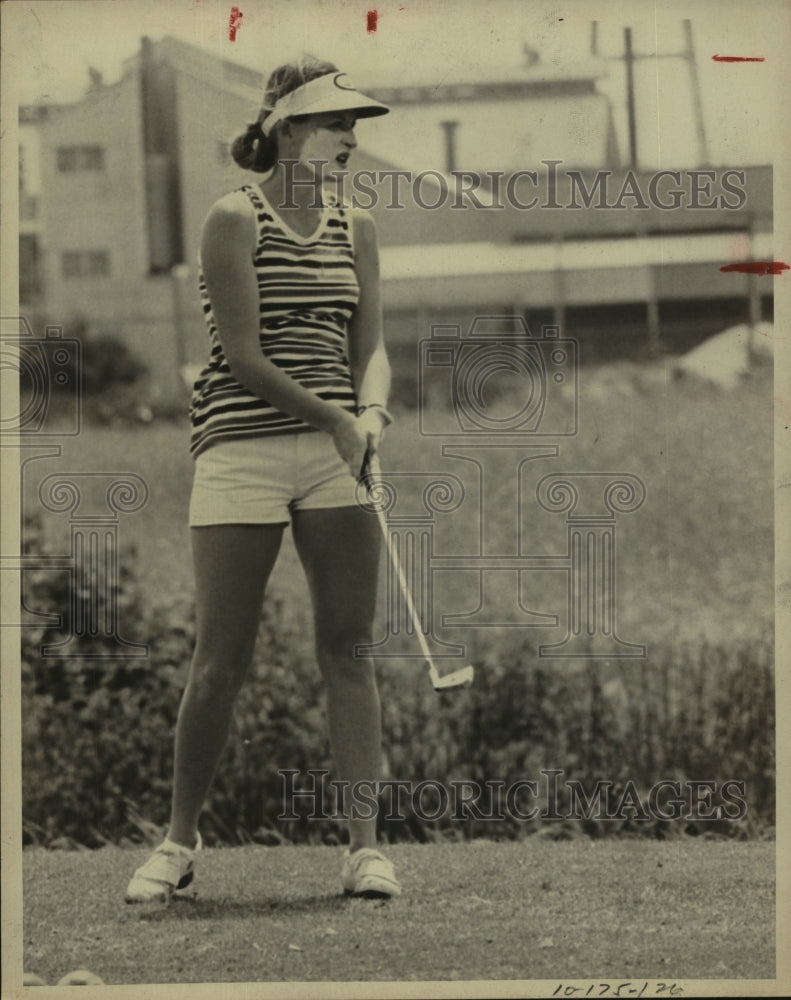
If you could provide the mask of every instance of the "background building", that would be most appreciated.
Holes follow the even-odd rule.
[[[427,210],[405,195],[402,209],[390,208],[392,179],[379,183],[373,212],[379,224],[387,337],[398,368],[414,372],[416,343],[437,323],[468,325],[479,314],[523,314],[531,325],[560,322],[566,335],[581,338],[583,360],[610,351],[682,349],[731,323],[770,314],[771,298],[747,275],[721,274],[718,263],[771,252],[771,168],[752,168],[745,173],[746,203],[737,208],[665,210],[628,198],[611,210],[541,207],[551,201],[545,160],[561,161],[590,190],[598,171],[611,170],[608,185],[613,200],[629,176],[617,149],[609,99],[595,88],[605,69],[597,60],[568,70],[542,66],[533,53],[528,64],[487,82],[380,88],[373,93],[392,106],[392,115],[362,123],[353,170],[431,172],[434,177],[454,171],[499,171],[503,187],[518,170],[536,170],[538,206],[526,211],[504,201],[503,208],[480,209],[471,198],[447,198],[436,210]],[[228,156],[229,142],[257,112],[265,81],[259,73],[167,36],[156,44],[145,38],[117,82],[107,85],[95,71],[81,102],[21,110],[20,229],[21,299],[47,322],[68,325],[80,316],[94,330],[118,335],[146,360],[162,393],[180,387],[181,371],[205,358],[205,331],[196,293],[196,259],[201,227],[209,206],[223,193],[257,177],[240,171]],[[634,182],[644,191],[649,177],[637,174]],[[475,197],[494,197],[485,184]]]
[[[41,260],[42,227],[41,218],[41,168],[40,125],[54,109],[46,105],[20,108],[19,125],[19,243],[20,301],[29,306],[39,304],[43,291]]]

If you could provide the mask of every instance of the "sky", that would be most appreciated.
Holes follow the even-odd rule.
[[[683,18],[691,18],[709,162],[718,166],[773,162],[784,117],[777,80],[791,36],[790,6],[781,0],[749,5],[727,0],[692,0],[664,3],[573,0],[558,4],[533,0],[424,0],[414,3],[336,0],[236,0],[242,16],[233,42],[228,35],[232,4],[218,0],[9,0],[2,4],[2,85],[16,85],[19,103],[78,101],[86,86],[89,68],[97,69],[109,84],[120,77],[123,60],[137,53],[142,35],[157,39],[168,34],[267,73],[278,64],[304,51],[335,61],[361,86],[475,81],[503,77],[519,78],[525,64],[524,44],[537,51],[544,66],[575,66],[591,57],[591,23],[596,19],[598,48],[610,75],[598,85],[611,98],[621,149],[627,148],[623,54],[624,27],[631,26],[636,54],[635,83],[640,161],[644,167],[697,166],[700,162],[689,64],[676,55],[684,48]],[[764,62],[729,63],[712,60],[713,55],[763,56]],[[376,3],[377,30],[369,32],[367,13]]]

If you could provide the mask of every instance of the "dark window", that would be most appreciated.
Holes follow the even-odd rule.
[[[110,264],[108,251],[104,250],[96,251],[67,251],[62,254],[62,274],[65,279],[105,277],[110,275]]]
[[[38,237],[33,234],[20,234],[19,239],[19,260],[20,300],[27,303],[39,296],[42,290]]]
[[[70,172],[76,170],[77,158],[77,147],[60,147],[57,151],[57,167],[59,172]]]
[[[77,145],[75,146],[62,146],[57,148],[57,168],[59,172],[100,171],[104,169],[104,148],[97,145]]]

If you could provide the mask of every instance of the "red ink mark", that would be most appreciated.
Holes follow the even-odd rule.
[[[732,63],[739,62],[763,62],[765,57],[747,57],[715,55],[711,57],[715,61]]]
[[[768,275],[779,275],[784,271],[790,269],[788,264],[783,262],[769,261],[749,261],[725,265],[719,268],[720,272],[737,272],[749,274],[754,274],[763,276]]]
[[[378,11],[374,9],[367,12],[366,23],[366,27],[367,33],[375,33],[378,25]]]
[[[241,25],[243,14],[238,7],[235,6],[231,8],[229,26],[229,39],[231,42],[235,42],[237,32]]]

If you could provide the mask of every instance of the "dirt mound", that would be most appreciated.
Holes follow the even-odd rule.
[[[724,389],[734,389],[744,377],[750,374],[756,364],[771,362],[773,355],[773,323],[762,322],[753,327],[747,324],[740,324],[708,339],[680,358],[674,366],[674,373],[678,376],[692,376],[706,381]]]

